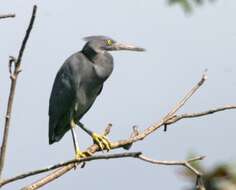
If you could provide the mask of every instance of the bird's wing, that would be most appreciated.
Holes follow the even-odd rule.
[[[72,116],[71,113],[72,112],[74,107],[73,104],[74,104],[75,92],[74,92],[70,76],[70,70],[68,64],[64,64],[57,74],[57,75],[54,82],[51,94],[49,104],[49,143],[51,144],[56,141],[59,141],[69,128],[70,121]]]
[[[101,95],[100,94],[103,88],[103,86],[102,84],[97,94],[97,95]]]

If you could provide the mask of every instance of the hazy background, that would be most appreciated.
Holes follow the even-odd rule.
[[[9,177],[30,170],[43,167],[73,158],[74,154],[72,143],[71,134],[67,133],[61,141],[51,146],[48,145],[48,100],[55,75],[60,66],[69,55],[81,49],[84,44],[82,37],[89,35],[108,35],[119,41],[134,43],[147,49],[145,53],[123,52],[114,52],[115,68],[113,73],[105,85],[103,91],[92,108],[82,120],[87,126],[97,132],[101,132],[110,121],[114,126],[110,136],[110,140],[119,140],[129,136],[133,125],[138,125],[141,130],[159,120],[200,78],[203,72],[207,67],[209,80],[188,103],[181,112],[190,112],[201,111],[231,103],[235,103],[236,73],[235,57],[236,43],[236,0],[219,0],[213,4],[208,3],[194,11],[192,15],[187,16],[179,6],[169,7],[164,0],[154,0],[86,1],[71,0],[63,1],[33,1],[28,0],[22,1],[12,0],[10,1],[1,1],[0,13],[16,13],[16,18],[0,20],[0,108],[1,136],[3,129],[5,112],[10,83],[8,69],[8,56],[17,54],[31,14],[33,4],[38,4],[38,11],[37,18],[24,55],[22,65],[23,71],[20,75],[14,104],[4,176]],[[209,168],[220,162],[233,161],[236,157],[234,146],[235,142],[235,132],[236,112],[232,110],[201,118],[182,121],[170,127],[166,134],[160,130],[133,146],[131,151],[141,151],[146,155],[155,159],[176,160],[185,159],[189,152],[193,151],[200,155],[208,155],[203,162]],[[133,159],[101,161],[89,162],[83,170],[72,171],[41,189],[111,189],[115,190],[126,189],[182,189],[189,184],[177,175],[179,168],[156,166]],[[45,174],[4,186],[4,190],[18,189],[45,175]],[[84,150],[92,141],[84,132],[80,131],[79,141],[81,146]]]

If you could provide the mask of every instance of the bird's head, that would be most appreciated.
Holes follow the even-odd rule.
[[[145,49],[140,47],[125,43],[121,43],[117,42],[111,38],[106,36],[89,36],[84,38],[84,40],[87,41],[86,47],[87,46],[88,46],[93,49],[93,50],[97,52],[112,51],[120,50],[137,51],[145,51]]]

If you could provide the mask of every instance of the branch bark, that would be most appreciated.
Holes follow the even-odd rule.
[[[197,157],[184,161],[166,161],[158,160],[154,160],[142,155],[139,155],[139,158],[144,161],[154,164],[163,165],[177,165],[184,166],[194,173],[195,175],[200,176],[202,175],[201,172],[196,169],[192,166],[189,164],[192,162],[202,160],[206,157],[205,156],[201,156]]]
[[[228,105],[220,107],[213,109],[211,109],[206,111],[195,113],[189,113],[178,115],[174,115],[171,117],[169,119],[165,124],[168,125],[172,124],[180,120],[190,118],[195,118],[204,116],[209,115],[214,113],[223,111],[227,110],[236,109],[236,105]]]
[[[79,159],[75,159],[71,160],[61,163],[55,164],[55,165],[33,171],[27,172],[16,176],[8,179],[2,180],[0,183],[0,187],[9,183],[31,176],[46,172],[59,168],[65,166],[72,164],[74,164],[74,167],[76,167],[80,164],[85,162],[94,161],[92,160],[111,159],[123,158],[132,157],[137,157],[142,154],[140,153],[142,152],[126,152],[124,153],[112,154],[93,156]]]
[[[2,14],[1,16],[0,14],[0,19],[10,18],[14,18],[15,16],[15,14]]]
[[[12,110],[16,87],[18,75],[19,74],[21,70],[20,71],[21,62],[25,48],[27,42],[31,31],[32,29],[35,18],[37,8],[38,7],[34,6],[29,25],[26,32],[25,36],[21,45],[17,59],[11,57],[9,61],[9,68],[11,83],[9,96],[8,101],[7,109],[5,118],[5,122],[3,138],[1,147],[0,158],[0,178],[1,180],[4,165],[6,152],[7,147],[8,137],[10,125],[11,116]],[[12,73],[12,69],[11,69],[13,62],[14,64],[14,70]]]
[[[142,154],[140,153],[142,152],[129,152],[131,153],[126,152],[126,153],[113,154],[101,155],[95,156],[79,159],[75,159],[71,160],[51,166],[33,171],[27,172],[16,176],[8,179],[2,180],[0,183],[0,187],[9,183],[15,181],[26,178],[27,177],[50,171],[58,168],[72,164],[74,164],[74,167],[76,166],[75,164],[78,164],[95,160],[108,159],[126,158],[129,157],[137,157]]]
[[[200,176],[201,176],[201,173],[190,165],[191,162],[198,161],[203,159],[206,157],[202,156],[197,157],[184,161],[168,161],[154,160],[142,155],[142,153],[140,152],[126,152],[124,153],[112,154],[93,156],[89,157],[80,159],[69,160],[69,161],[61,163],[51,166],[33,171],[27,172],[8,179],[6,179],[0,182],[0,187],[1,187],[9,183],[31,176],[46,172],[65,166],[72,164],[77,164],[74,167],[82,163],[96,160],[113,159],[122,158],[126,158],[130,157],[133,158],[137,158],[143,161],[154,164],[163,165],[177,165],[186,167],[190,169],[195,175]]]

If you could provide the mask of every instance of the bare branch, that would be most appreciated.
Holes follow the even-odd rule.
[[[188,118],[193,118],[200,117],[212,114],[218,112],[224,111],[227,110],[236,109],[236,105],[227,105],[225,106],[213,109],[208,110],[206,111],[195,113],[184,114],[178,115],[173,115],[166,123],[166,125],[169,125],[174,123],[180,120]]]
[[[8,136],[10,126],[10,122],[13,104],[14,97],[15,93],[17,78],[20,71],[20,67],[23,54],[25,47],[31,31],[35,18],[37,7],[35,6],[34,5],[32,14],[29,25],[27,29],[26,34],[23,40],[19,53],[18,57],[15,62],[15,59],[11,57],[9,61],[9,69],[11,81],[10,91],[8,101],[7,110],[5,120],[4,132],[3,137],[0,155],[0,180],[1,178],[4,165],[6,150],[7,146]],[[11,68],[14,61],[14,71],[12,72]]]
[[[207,79],[206,71],[205,71],[202,76],[201,80],[188,92],[182,100],[178,102],[174,108],[168,113],[166,117],[170,116],[174,114],[187,102],[189,98],[191,98],[194,93],[202,86]]]
[[[187,101],[188,99],[192,97],[192,96],[204,83],[207,79],[207,75],[206,74],[207,70],[205,70],[200,81],[190,90],[180,102],[178,102],[176,106],[165,116],[163,120],[169,120],[169,118],[173,116]],[[164,131],[168,130],[167,129],[167,125],[164,125]]]
[[[70,160],[66,162],[61,163],[51,166],[33,171],[27,172],[16,176],[11,178],[0,181],[0,187],[9,183],[15,181],[26,178],[27,177],[50,171],[61,167],[76,163],[78,164],[94,160],[109,159],[121,158],[134,157],[140,157],[138,156],[142,153],[140,152],[133,152],[127,153],[127,152],[125,153],[113,154],[101,155],[95,156],[79,159]]]
[[[197,176],[196,181],[196,187],[195,185],[196,189],[197,190],[206,190],[203,180],[202,176]]]
[[[14,18],[15,16],[15,14],[2,14],[1,16],[0,14],[0,19],[10,18]]]
[[[183,166],[187,168],[196,175],[196,186],[197,188],[201,187],[203,189],[201,190],[205,189],[204,184],[202,182],[202,173],[192,166],[190,163],[193,162],[201,160],[205,158],[205,156],[200,156],[184,161],[166,161],[154,160],[142,155],[139,155],[139,159],[140,159],[147,162],[154,164],[161,165],[170,165]]]
[[[20,66],[23,55],[26,45],[27,42],[30,34],[33,27],[33,26],[35,19],[37,10],[37,6],[35,5],[34,4],[33,9],[29,25],[26,31],[26,33],[21,45],[21,47],[19,51],[17,60],[16,61],[16,67],[19,67]],[[17,71],[18,73],[18,70]]]
[[[95,160],[114,159],[121,158],[125,158],[129,157],[138,158],[141,160],[154,164],[165,165],[181,165],[187,167],[197,175],[202,175],[198,171],[189,164],[191,162],[198,161],[204,159],[204,156],[202,156],[196,157],[186,161],[166,161],[154,160],[142,155],[142,153],[140,152],[133,152],[129,153],[125,152],[125,153],[112,154],[93,156],[89,157],[80,159],[69,160],[69,161],[61,163],[51,166],[41,169],[29,172],[24,173],[8,179],[2,180],[0,183],[0,187],[1,187],[11,182],[13,182],[24,178],[53,170],[62,167],[70,165],[77,163],[78,164]]]
[[[202,175],[199,171],[190,165],[189,163],[196,161],[202,160],[206,157],[204,156],[200,156],[190,159],[186,161],[166,161],[154,160],[142,155],[139,155],[139,157],[137,157],[144,161],[154,164],[163,165],[179,165],[187,167],[188,169],[192,171],[195,175],[199,176]]]
[[[111,149],[121,148],[131,144],[138,141],[142,140],[150,134],[152,133],[161,127],[165,125],[168,120],[173,117],[173,116],[187,101],[199,88],[203,85],[207,78],[206,74],[204,73],[199,82],[185,95],[183,99],[179,101],[173,109],[164,117],[157,123],[149,127],[142,132],[138,132],[140,133],[136,136],[126,139],[111,143]],[[39,188],[50,182],[63,175],[67,172],[74,168],[74,164],[70,164],[66,166],[58,169],[47,176],[37,181],[30,185],[23,188],[23,190],[34,190]],[[97,153],[95,152],[100,151],[99,147],[95,144],[86,149],[86,150],[92,154]]]
[[[111,149],[126,147],[126,146],[143,139],[151,133],[163,126],[169,125],[178,121],[185,118],[189,118],[198,117],[229,109],[236,109],[236,106],[232,105],[209,110],[204,112],[188,114],[184,114],[177,116],[176,113],[199,88],[203,84],[207,78],[205,74],[204,74],[201,79],[185,96],[182,100],[178,102],[174,108],[164,117],[159,122],[144,130],[143,132],[135,131],[135,135],[131,135],[131,137],[127,139],[111,143]],[[97,159],[96,155],[88,158],[79,160],[73,160],[60,164],[59,164],[39,170],[20,175],[10,179],[3,180],[0,185],[3,185],[16,180],[22,179],[29,176],[44,172],[55,169],[59,167],[57,170],[45,177],[37,181],[26,187],[22,188],[22,190],[33,190],[37,189],[54,180],[61,176],[75,167],[74,163],[77,162],[81,163],[90,159]],[[169,165],[181,165],[187,168],[194,173],[197,177],[197,186],[205,187],[199,182],[203,181],[200,179],[202,175],[197,169],[190,165],[191,162],[203,159],[205,157],[198,157],[185,161],[161,161],[153,160],[144,156],[140,155],[139,154],[138,158],[147,162],[150,162],[154,164]],[[99,147],[95,144],[85,150],[93,154],[100,151]],[[106,134],[110,132],[110,126],[107,127],[104,133]],[[101,159],[105,159],[102,156]]]

